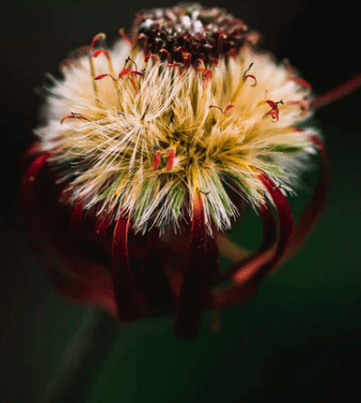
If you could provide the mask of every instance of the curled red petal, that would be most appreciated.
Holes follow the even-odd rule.
[[[318,149],[321,169],[321,174],[311,199],[308,203],[304,211],[298,219],[291,235],[289,242],[282,255],[277,263],[277,267],[281,266],[287,260],[293,256],[305,243],[309,235],[317,223],[325,206],[328,194],[329,182],[329,166],[326,148],[321,139],[317,136],[312,135],[310,139]]]
[[[132,320],[139,317],[143,311],[144,305],[140,294],[135,282],[135,278],[130,265],[128,249],[128,234],[130,217],[125,218],[122,214],[116,222],[113,236],[112,253],[112,274],[119,318],[122,320]]]
[[[230,286],[222,288],[217,289],[213,290],[211,302],[209,307],[218,309],[233,306],[237,306],[242,304],[246,302],[254,296],[257,292],[258,288],[258,284],[251,281],[249,284],[243,285],[234,284]]]
[[[191,234],[186,266],[184,272],[182,287],[178,302],[178,307],[175,319],[175,332],[178,337],[187,337],[194,336],[197,331],[199,325],[201,314],[201,306],[204,299],[205,288],[207,281],[207,271],[208,267],[207,252],[207,234],[205,222],[205,213],[203,200],[201,195],[198,191],[193,200],[193,212]]]
[[[115,312],[115,299],[110,274],[99,262],[93,260],[86,251],[74,244],[67,236],[69,232],[65,232],[61,224],[61,218],[55,209],[57,205],[48,204],[46,209],[39,207],[39,201],[35,189],[36,182],[47,161],[51,156],[50,152],[37,157],[29,167],[24,176],[22,187],[22,204],[30,236],[34,246],[41,258],[40,262],[44,267],[46,273],[58,293],[72,302],[88,305],[97,305],[109,311],[113,316]],[[47,189],[41,181],[37,189],[47,198],[52,199],[47,186]],[[65,272],[67,277],[60,274],[52,266],[53,261]]]
[[[260,178],[270,195],[276,207],[279,224],[279,229],[278,244],[276,248],[275,254],[269,268],[273,268],[280,258],[289,243],[289,239],[292,232],[292,225],[293,227],[291,211],[288,202],[286,198],[283,194],[281,190],[265,173],[261,173]]]
[[[261,246],[258,251],[249,256],[223,274],[218,276],[220,280],[233,277],[234,281],[240,284],[248,281],[256,276],[261,268],[268,262],[269,262],[274,255],[274,251],[268,250],[277,242],[277,233],[276,224],[270,207],[268,203],[259,207],[259,212],[262,219],[263,229],[263,238]]]
[[[352,92],[361,87],[361,72],[341,84],[321,95],[315,97],[311,102],[311,107],[314,109],[318,109],[334,102],[342,98],[346,95]]]

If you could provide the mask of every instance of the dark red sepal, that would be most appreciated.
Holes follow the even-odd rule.
[[[175,319],[175,332],[178,337],[190,337],[195,336],[200,323],[201,315],[202,300],[204,300],[205,288],[207,281],[207,271],[208,267],[207,250],[207,234],[205,222],[205,213],[203,200],[201,194],[197,191],[193,201],[193,211],[191,233],[189,248],[186,266],[184,272],[182,287],[178,302],[178,307]]]
[[[82,225],[83,215],[84,205],[84,201],[82,198],[78,198],[74,203],[72,208],[71,215],[71,225],[72,235],[79,240],[79,238],[82,232]]]
[[[256,276],[261,267],[271,260],[273,254],[268,251],[277,241],[277,229],[273,214],[267,200],[265,205],[259,205],[259,212],[262,219],[263,229],[263,238],[262,243],[258,251],[254,253],[224,273],[218,275],[219,280],[231,278],[239,284],[243,284]]]
[[[317,223],[321,215],[327,199],[329,184],[329,163],[326,148],[321,139],[317,136],[313,135],[310,139],[317,148],[319,153],[319,157],[321,168],[321,174],[312,197],[308,203],[304,211],[298,219],[296,223],[288,244],[282,255],[278,261],[276,267],[280,266],[291,257],[303,246],[311,232]]]
[[[279,225],[279,229],[278,242],[272,261],[269,265],[269,269],[272,269],[278,262],[285,250],[290,241],[290,237],[292,232],[292,217],[290,207],[286,198],[282,192],[279,186],[277,186],[273,180],[263,172],[260,176],[260,179],[266,188],[272,199],[274,203],[277,213]]]
[[[109,271],[99,262],[93,260],[83,248],[75,245],[68,236],[68,232],[64,230],[64,224],[57,210],[58,204],[50,201],[53,197],[54,188],[49,194],[48,182],[45,187],[41,180],[37,184],[41,171],[52,154],[48,153],[38,156],[29,167],[24,176],[22,190],[22,204],[30,236],[34,246],[40,257],[40,261],[46,273],[54,288],[62,297],[75,303],[91,306],[97,305],[105,309],[112,315],[116,314],[114,293]],[[39,200],[39,192],[45,200]],[[58,268],[66,274],[58,273]],[[55,270],[54,266],[53,261],[57,264]],[[39,205],[39,201],[44,207]]]
[[[132,320],[140,317],[142,312],[144,309],[144,304],[141,296],[137,288],[134,276],[130,264],[128,249],[128,238],[129,224],[130,218],[128,214],[127,218],[123,213],[117,220],[114,231],[112,249],[112,273],[118,312],[119,318],[122,320]]]

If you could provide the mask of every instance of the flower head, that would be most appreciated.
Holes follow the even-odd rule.
[[[278,63],[273,56],[258,47],[259,33],[250,31],[244,22],[217,8],[206,8],[196,4],[147,11],[137,14],[130,39],[120,30],[122,38],[110,49],[106,47],[104,33],[96,35],[89,47],[82,50],[78,57],[62,64],[63,79],[53,81],[44,111],[46,123],[35,131],[39,141],[35,151],[40,154],[30,166],[24,178],[25,209],[36,208],[34,182],[47,164],[58,187],[56,201],[71,208],[70,222],[73,234],[101,245],[106,256],[111,259],[112,272],[89,267],[89,278],[79,269],[69,270],[75,277],[73,285],[61,282],[50,269],[49,274],[58,291],[76,302],[101,305],[122,319],[134,319],[167,304],[176,306],[176,333],[186,335],[194,333],[202,307],[219,307],[242,302],[255,292],[258,282],[273,268],[280,265],[302,242],[318,218],[325,199],[327,184],[326,176],[322,177],[309,206],[292,232],[292,216],[285,196],[299,187],[301,173],[308,168],[310,155],[318,152],[326,174],[327,162],[321,136],[306,123],[317,105],[310,86],[288,62]],[[259,251],[245,256],[225,274],[219,274],[217,263],[218,247],[233,246],[219,232],[229,229],[240,211],[242,199],[259,211],[264,227],[263,243]],[[187,254],[183,270],[178,271],[164,263],[164,255],[172,243],[168,241],[169,228],[178,229],[178,238],[173,238],[172,248]],[[147,274],[147,286],[142,286],[128,249],[134,244]],[[212,287],[223,278],[233,279],[235,285],[219,290]],[[270,204],[274,204],[278,219],[278,232]],[[173,246],[178,242],[189,238],[189,246]],[[140,235],[147,234],[145,246]]]
[[[168,224],[177,225],[197,193],[201,193],[207,227],[210,231],[213,222],[219,230],[229,229],[238,209],[227,193],[227,187],[232,188],[244,198],[256,206],[264,203],[264,187],[258,176],[261,171],[273,178],[285,191],[290,191],[297,182],[308,156],[315,148],[309,136],[317,134],[313,128],[298,129],[311,114],[303,108],[311,89],[299,81],[287,65],[277,64],[272,55],[256,50],[247,38],[248,30],[243,22],[218,10],[194,6],[152,11],[138,15],[133,28],[134,46],[125,40],[118,42],[113,49],[94,49],[105,35],[96,36],[87,54],[81,57],[70,67],[63,67],[64,79],[55,83],[47,100],[47,124],[36,131],[41,141],[41,150],[53,153],[49,162],[57,172],[58,179],[67,183],[72,189],[70,204],[81,198],[86,209],[93,209],[95,215],[107,210],[116,220],[124,210],[131,215],[133,228],[145,232],[154,225],[163,228]]]

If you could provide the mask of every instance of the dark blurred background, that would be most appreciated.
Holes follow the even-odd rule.
[[[221,334],[212,334],[209,329],[209,315],[205,317],[200,336],[194,341],[176,341],[172,335],[171,319],[151,319],[137,323],[122,332],[101,376],[91,392],[91,402],[196,402],[312,402],[335,401],[348,396],[357,387],[361,361],[361,298],[360,207],[361,91],[317,112],[316,122],[326,138],[331,160],[331,191],[328,206],[320,223],[301,252],[279,272],[266,280],[256,298],[244,306],[224,312]],[[153,1],[132,0],[121,2],[50,5],[9,4],[2,11],[0,30],[0,142],[1,162],[0,259],[0,312],[1,330],[0,399],[2,403],[42,402],[45,387],[51,377],[65,342],[86,314],[86,309],[70,305],[54,294],[39,266],[37,258],[31,249],[18,201],[22,153],[33,140],[32,129],[36,126],[41,99],[33,90],[44,82],[44,72],[56,73],[59,64],[70,50],[88,44],[97,32],[106,32],[109,42],[115,39],[119,28],[129,29],[136,12],[143,8],[164,7],[176,4],[165,0]],[[361,39],[359,16],[355,3],[348,0],[338,3],[316,1],[258,0],[237,1],[203,2],[205,6],[221,6],[263,34],[263,44],[281,59],[287,57],[313,86],[316,93],[321,93],[361,71],[359,44]],[[307,199],[307,193],[293,204],[299,212],[298,203]],[[245,228],[242,233],[244,240],[248,233]]]

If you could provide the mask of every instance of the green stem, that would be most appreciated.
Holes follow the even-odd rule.
[[[44,403],[86,403],[89,397],[93,387],[100,375],[103,367],[110,353],[113,349],[119,334],[121,326],[114,319],[104,312],[99,310],[88,310],[82,321],[82,322],[66,345],[60,358],[58,366],[53,377],[49,382],[46,389]]]

